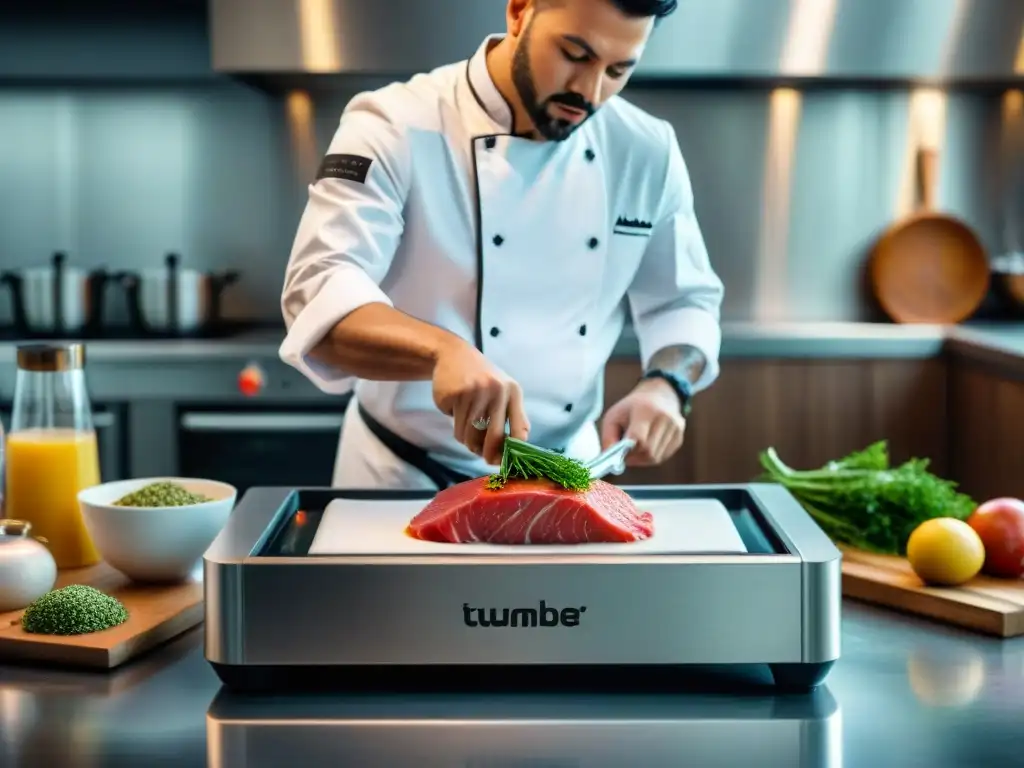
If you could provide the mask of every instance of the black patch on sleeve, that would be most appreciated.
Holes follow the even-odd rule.
[[[328,154],[323,159],[318,169],[316,177],[317,181],[326,178],[331,178],[348,180],[364,184],[373,159],[367,157],[349,154]]]

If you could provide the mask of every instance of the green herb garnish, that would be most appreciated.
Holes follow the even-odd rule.
[[[569,490],[580,491],[588,490],[592,482],[589,468],[577,460],[540,448],[529,443],[512,437],[505,437],[502,459],[499,470],[488,478],[487,488],[494,490],[502,489],[510,478],[530,479],[535,478],[547,479]]]
[[[890,466],[887,442],[882,440],[814,470],[794,470],[783,463],[772,447],[760,454],[760,463],[767,473],[763,479],[777,483],[788,489],[833,541],[874,553],[904,555],[907,541],[913,530],[925,520],[938,517],[949,517],[965,520],[978,505],[970,497],[955,490],[958,484],[940,478],[928,471],[929,460],[914,458],[895,468]]]
[[[120,601],[90,586],[76,584],[46,593],[31,603],[24,611],[21,620],[22,629],[27,633],[54,635],[76,635],[105,630],[123,623],[128,617],[128,612]]]

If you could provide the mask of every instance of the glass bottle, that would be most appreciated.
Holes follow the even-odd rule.
[[[5,441],[5,431],[2,422],[0,422],[0,519],[5,518],[4,492],[5,486],[5,471],[4,467]]]
[[[33,531],[48,540],[51,553],[60,569],[83,567],[99,562],[100,557],[87,531],[77,499],[78,491],[100,483],[98,449],[84,373],[85,351],[81,344],[35,344],[18,346],[17,367],[11,423],[6,445],[6,479],[5,517],[31,522]]]

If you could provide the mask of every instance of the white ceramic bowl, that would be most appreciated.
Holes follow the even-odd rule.
[[[80,491],[78,498],[86,527],[99,553],[108,564],[136,582],[168,582],[184,580],[194,570],[202,556],[226,523],[236,501],[237,490],[229,484],[196,478],[154,477],[105,483]],[[209,497],[211,501],[188,506],[164,507],[121,507],[112,503],[124,496],[155,482],[174,482],[190,491]]]

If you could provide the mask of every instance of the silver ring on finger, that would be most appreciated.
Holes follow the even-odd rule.
[[[480,431],[486,431],[490,424],[490,418],[488,417],[475,419],[472,423],[472,426],[476,429]]]

